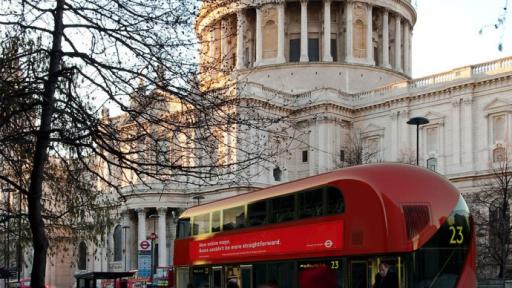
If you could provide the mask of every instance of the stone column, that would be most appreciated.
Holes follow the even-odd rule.
[[[138,241],[146,240],[147,235],[146,234],[146,211],[144,208],[140,208],[136,210],[138,217]]]
[[[168,238],[170,245],[170,253],[168,257],[171,264],[173,263],[173,248],[176,237],[175,232],[176,234],[176,228],[177,224],[174,222],[177,221],[173,218],[168,225],[169,225],[169,238]],[[178,217],[177,214],[176,217]]]
[[[167,266],[167,245],[166,224],[166,216],[167,208],[158,208],[158,216],[159,214],[158,223],[158,238],[159,244],[158,251],[159,255],[158,260],[159,266]]]
[[[123,246],[123,257],[125,257],[124,261],[123,262],[123,267],[124,271],[130,270],[131,266],[131,262],[130,243],[130,236],[129,229],[133,229],[133,223],[131,223],[130,218],[129,210],[127,210],[123,212],[122,234]],[[126,267],[124,267],[125,262],[126,263]]]
[[[473,119],[472,106],[473,100],[471,96],[468,96],[463,99],[464,113],[464,154],[464,161],[469,169],[469,171],[474,171],[473,150],[473,135],[472,131],[473,127]]]
[[[402,72],[401,61],[402,56],[401,52],[401,18],[398,14],[395,17],[395,70]]]
[[[408,75],[412,76],[412,62],[413,64],[412,57],[412,37],[413,33],[412,31],[413,27],[411,24],[409,27],[409,41],[408,45],[409,53],[408,64],[409,62],[409,68]]]
[[[345,62],[353,62],[353,3],[347,1],[346,3],[345,14],[346,20],[345,18],[346,26],[346,32],[345,36],[346,36],[345,42],[346,48],[346,53]]]
[[[229,21],[225,18],[224,17],[221,21],[221,41],[220,39],[221,45],[221,65],[222,69],[229,69],[229,49],[228,45],[229,29]]]
[[[307,0],[301,0],[301,51],[300,62],[307,62],[309,61],[308,50],[308,25],[307,4]]]
[[[285,63],[284,48],[285,50],[285,4],[284,2],[280,2],[277,6],[278,18],[278,44],[277,59],[277,63]]]
[[[373,11],[373,6],[369,4],[368,3],[367,10],[367,31],[366,35],[367,51],[367,61],[369,65],[374,65],[373,41]]]
[[[246,18],[243,10],[239,10],[237,13],[237,54],[236,65],[237,69],[241,69],[245,68],[244,57],[244,37]]]
[[[326,62],[332,62],[333,58],[331,54],[331,0],[324,0],[324,38],[323,61]]]
[[[262,38],[262,14],[261,7],[257,7],[256,10],[256,59],[255,64],[256,66],[261,65],[262,56],[263,50],[262,52],[263,47]]]
[[[404,28],[404,46],[403,50],[404,56],[404,72],[408,75],[410,75],[410,61],[409,63],[410,57],[410,27],[409,23],[405,20],[403,30]]]
[[[452,123],[452,132],[453,130],[452,137],[452,154],[453,156],[451,165],[453,168],[449,171],[445,172],[450,173],[458,172],[460,168],[461,152],[461,147],[460,143],[461,141],[460,137],[461,133],[460,125],[461,119],[460,113],[461,107],[460,99],[458,98],[452,101],[452,110],[451,114],[453,118]]]
[[[391,153],[389,161],[398,161],[399,156],[398,145],[399,141],[398,136],[398,128],[399,130],[398,123],[398,115],[397,111],[393,111],[390,115],[391,123],[390,128],[390,132],[391,136],[388,138],[390,139],[388,143],[391,151],[390,150]]]
[[[382,66],[387,68],[391,68],[391,66],[389,62],[389,14],[388,10],[384,10],[382,18],[383,23],[382,24],[383,29],[382,44],[382,57],[381,64]]]
[[[319,139],[318,135],[319,133],[319,129],[318,120],[314,119],[316,120],[311,120],[309,138],[309,148],[308,146],[309,153],[308,157],[309,167],[309,175],[312,176],[318,174],[318,149]]]

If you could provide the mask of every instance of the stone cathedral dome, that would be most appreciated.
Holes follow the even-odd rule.
[[[221,0],[211,1],[204,5],[196,24],[196,31],[202,47],[201,62],[203,71],[214,70],[230,75],[233,70],[238,77],[243,77],[245,81],[261,84],[269,88],[288,93],[300,93],[322,88],[330,88],[349,93],[361,92],[411,78],[411,47],[412,29],[416,20],[416,13],[409,0],[269,0],[237,1]]]

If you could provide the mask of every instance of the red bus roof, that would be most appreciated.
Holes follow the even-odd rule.
[[[289,182],[235,196],[230,197],[189,208],[180,215],[180,218],[185,218],[231,207],[242,205],[263,199],[274,197],[325,185],[338,180],[356,180],[364,182],[373,187],[376,193],[383,194],[392,200],[397,203],[410,202],[440,202],[436,206],[446,204],[449,208],[453,208],[458,198],[459,193],[455,187],[447,180],[442,176],[427,169],[411,165],[392,163],[381,163],[377,164],[370,164],[340,169],[334,171]],[[433,191],[429,185],[435,185],[436,187],[443,188],[444,192],[440,191]],[[343,191],[344,193],[355,193],[352,191]]]
[[[189,264],[194,261],[187,252],[194,247],[194,241],[202,241],[206,239],[219,239],[244,236],[251,238],[255,233],[278,231],[274,228],[285,229],[303,226],[313,227],[317,226],[328,228],[327,222],[338,221],[342,223],[342,248],[335,251],[314,251],[307,255],[257,255],[226,260],[233,262],[244,260],[255,261],[299,257],[315,257],[386,253],[413,251],[424,245],[444,222],[454,209],[460,196],[456,188],[442,176],[424,168],[410,165],[385,163],[365,165],[347,168],[259,190],[194,207],[185,211],[180,217],[183,218],[246,204],[255,201],[326,185],[337,187],[343,195],[345,208],[344,214],[332,216],[291,221],[282,223],[259,226],[197,236],[176,241],[176,265]]]

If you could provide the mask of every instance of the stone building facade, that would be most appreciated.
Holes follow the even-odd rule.
[[[206,82],[221,76],[236,80],[236,90],[240,98],[266,104],[269,113],[286,112],[293,116],[294,128],[302,133],[287,132],[301,137],[289,137],[291,149],[258,168],[253,168],[251,187],[214,187],[204,188],[158,184],[148,188],[126,187],[127,197],[119,216],[119,223],[112,230],[105,248],[85,244],[86,260],[82,270],[99,271],[122,271],[137,268],[137,243],[152,233],[157,233],[158,266],[171,266],[177,216],[182,210],[197,204],[242,193],[254,188],[263,187],[329,171],[345,165],[347,135],[358,133],[366,150],[373,150],[377,156],[371,161],[406,161],[416,154],[416,128],[405,123],[412,117],[425,116],[431,123],[420,127],[419,163],[447,177],[466,194],[477,191],[477,181],[503,153],[503,147],[512,141],[512,57],[460,68],[418,79],[411,79],[411,42],[416,13],[408,0],[286,0],[220,1],[203,6],[195,28],[201,44],[201,67],[218,66],[216,72],[208,73]],[[283,172],[276,177],[276,167]]]

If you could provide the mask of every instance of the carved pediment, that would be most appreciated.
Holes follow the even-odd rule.
[[[444,123],[444,120],[446,116],[440,113],[432,111],[428,111],[423,117],[429,120],[429,124],[434,124],[434,125],[438,124],[440,125]]]
[[[495,98],[495,99],[485,106],[484,110],[487,114],[487,115],[496,113],[505,112],[512,112],[512,105],[511,101],[500,98]]]
[[[363,130],[362,133],[363,137],[366,137],[378,135],[383,135],[384,133],[385,128],[381,126],[377,125],[373,123],[369,123]]]

